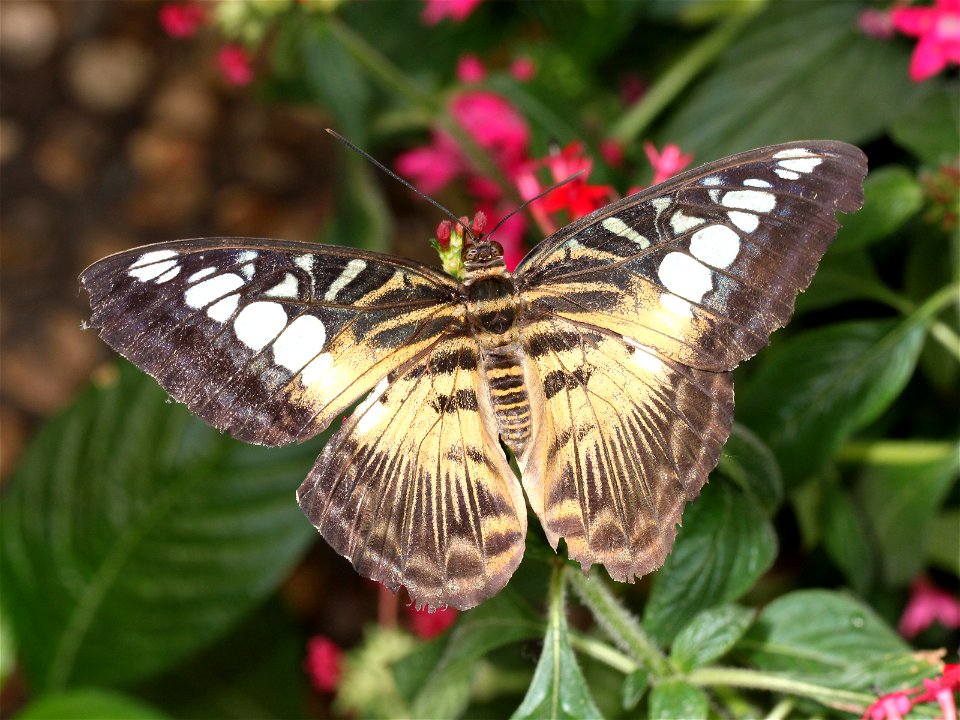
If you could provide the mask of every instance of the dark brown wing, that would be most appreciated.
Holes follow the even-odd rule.
[[[81,284],[89,292],[93,313],[91,322],[108,344],[158,380],[166,390],[204,420],[242,440],[278,446],[315,435],[389,373],[430,345],[449,327],[462,323],[462,312],[456,299],[458,285],[446,276],[411,261],[380,254],[315,244],[253,239],[218,238],[163,243],[119,253],[91,265],[81,276]]]

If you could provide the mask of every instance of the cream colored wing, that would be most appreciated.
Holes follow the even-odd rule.
[[[660,352],[610,332],[554,316],[535,322],[523,329],[527,367],[524,374],[530,390],[534,434],[520,462],[524,487],[553,547],[563,536],[570,556],[586,568],[595,563],[603,564],[614,579],[627,582],[659,568],[672,547],[684,505],[697,496],[716,464],[732,423],[733,398],[731,373],[699,371],[672,360]]]
[[[505,585],[522,558],[526,528],[526,507],[520,486],[499,445],[488,390],[478,370],[477,342],[465,335],[447,335],[376,386],[327,445],[297,495],[301,508],[333,548],[349,559],[361,574],[383,583],[393,591],[404,585],[416,603],[467,609],[492,596]]]

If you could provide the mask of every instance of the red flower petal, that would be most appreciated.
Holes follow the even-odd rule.
[[[308,641],[307,650],[307,657],[304,664],[309,678],[315,687],[322,692],[330,692],[335,691],[340,681],[343,652],[332,640],[324,636],[315,636]]]

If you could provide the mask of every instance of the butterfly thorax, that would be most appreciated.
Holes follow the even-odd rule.
[[[500,436],[517,457],[522,453],[530,434],[530,406],[523,375],[522,354],[517,327],[521,306],[511,274],[507,271],[502,257],[503,251],[499,244],[489,240],[466,245],[463,254],[465,272],[464,286],[468,320],[480,348],[481,370],[486,378]]]

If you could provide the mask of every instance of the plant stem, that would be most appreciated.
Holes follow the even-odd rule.
[[[578,651],[593,658],[626,675],[640,669],[640,665],[631,658],[602,641],[574,632],[569,632],[570,645]]]
[[[662,75],[637,103],[632,106],[611,129],[610,137],[625,145],[632,142],[643,133],[652,122],[730,43],[744,26],[766,3],[762,2],[749,2],[738,8],[691,48]]]
[[[614,597],[596,572],[586,575],[572,571],[568,576],[568,580],[579,598],[591,611],[595,618],[611,639],[641,667],[648,671],[653,678],[663,678],[670,675],[671,669],[667,660],[652,639],[645,633],[637,619]]]
[[[948,441],[909,441],[885,440],[883,441],[869,441],[851,442],[845,445],[837,455],[837,459],[843,462],[860,463],[864,462],[882,465],[910,465],[933,462],[945,457],[956,450],[956,444]]]
[[[685,676],[686,681],[697,686],[706,687],[715,685],[765,690],[813,699],[834,708],[860,714],[875,698],[867,694],[832,688],[801,681],[779,675],[738,668],[707,667],[692,671]]]

